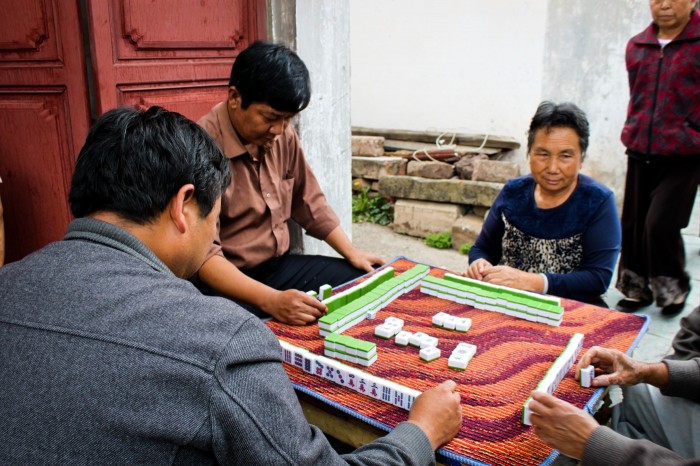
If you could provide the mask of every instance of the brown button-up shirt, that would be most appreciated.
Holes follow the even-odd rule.
[[[242,144],[229,119],[226,102],[218,104],[198,122],[216,141],[228,159],[233,179],[222,197],[219,231],[208,257],[218,254],[225,257],[240,269],[247,269],[287,252],[290,246],[287,221],[291,218],[303,227],[309,235],[322,240],[339,225],[339,220],[328,203],[304,157],[298,136],[292,125],[288,125],[284,132],[275,139],[270,149]]]

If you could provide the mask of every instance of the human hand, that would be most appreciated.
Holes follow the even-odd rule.
[[[497,285],[528,291],[542,292],[544,287],[543,278],[538,274],[526,272],[520,270],[509,266],[494,266],[484,270],[483,275],[483,281]]]
[[[642,363],[640,363],[618,350],[610,349],[594,346],[587,351],[580,359],[576,366],[575,373],[576,380],[580,377],[579,373],[580,369],[592,365],[596,367],[601,374],[595,377],[591,383],[591,387],[601,387],[611,385],[633,385],[641,382],[643,377],[641,369]]]
[[[292,289],[292,290],[279,291],[275,290],[272,294],[271,298],[262,309],[279,321],[291,325],[304,325],[313,322],[322,316],[328,308],[316,298],[301,291]]]
[[[362,270],[366,272],[371,272],[374,270],[374,266],[380,266],[385,264],[385,261],[380,257],[372,253],[363,250],[355,249],[352,255],[349,255],[346,259],[356,268]]]
[[[486,260],[481,258],[470,263],[465,275],[469,278],[477,280],[483,280],[483,273],[488,269],[492,267],[492,264]]]
[[[462,424],[462,418],[461,399],[459,394],[456,390],[457,385],[453,380],[448,380],[422,393],[415,401],[409,413],[408,421],[418,425],[427,436],[434,450],[453,439],[458,432]]]
[[[591,415],[567,402],[560,400],[553,396],[541,391],[533,391],[531,395],[533,399],[528,403],[532,414],[530,418],[535,434],[546,443],[566,455],[579,460],[582,458],[586,443],[593,432],[599,425]]]

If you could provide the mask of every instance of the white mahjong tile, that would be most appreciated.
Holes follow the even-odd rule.
[[[594,372],[594,366],[590,365],[580,369],[579,375],[580,377],[580,385],[583,387],[591,387],[592,379],[595,377]]]
[[[439,312],[432,317],[432,324],[441,327],[446,316],[447,318],[448,316],[449,315],[443,312]]]
[[[455,317],[451,316],[448,316],[444,318],[443,323],[443,327],[446,329],[454,330],[456,325],[456,321]]]
[[[448,367],[452,369],[457,369],[464,370],[467,366],[471,358],[466,355],[456,354],[453,353],[448,359]]]
[[[419,347],[421,342],[423,338],[429,336],[422,332],[416,332],[411,336],[409,340],[409,344],[413,346]]]
[[[404,320],[396,317],[390,316],[385,319],[384,323],[397,326],[401,328],[404,326]]]
[[[402,331],[397,334],[395,338],[395,343],[398,345],[403,346],[407,346],[412,335],[413,335],[412,332],[402,330]]]
[[[420,348],[435,347],[437,347],[439,341],[437,337],[427,336],[421,340],[420,344]]]
[[[469,318],[464,317],[460,318],[455,319],[455,330],[462,332],[467,332],[470,328],[472,324],[472,320]]]
[[[393,337],[396,333],[396,327],[384,323],[375,327],[374,335],[382,338],[387,339]]]
[[[419,355],[422,360],[429,362],[439,358],[441,354],[440,348],[432,347],[428,347],[420,350]]]

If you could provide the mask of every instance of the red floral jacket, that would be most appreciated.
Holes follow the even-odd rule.
[[[700,15],[694,9],[689,22],[679,35],[662,49],[656,37],[656,27],[653,23],[642,32],[629,40],[626,50],[626,60],[630,90],[630,98],[626,121],[620,138],[631,154],[668,156],[677,155],[700,155]]]

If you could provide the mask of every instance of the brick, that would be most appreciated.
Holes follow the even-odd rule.
[[[385,196],[390,196],[397,199],[408,199],[467,205],[490,207],[504,184],[487,182],[455,179],[443,180],[431,180],[418,177],[400,176],[384,176],[379,181],[379,192]]]
[[[421,173],[423,167],[427,162],[413,160],[409,160],[407,164],[407,176],[422,176]]]
[[[409,160],[407,166],[407,176],[418,176],[430,179],[450,179],[454,174],[454,166],[448,163],[437,161],[421,161]]]
[[[463,245],[468,243],[473,245],[481,230],[483,225],[484,218],[473,214],[469,214],[461,217],[455,220],[452,226],[451,231],[453,243],[453,248],[458,250]]]
[[[518,165],[511,162],[484,160],[476,160],[474,163],[474,167],[472,176],[472,180],[477,181],[483,181],[503,183],[520,175],[520,170]]]
[[[394,222],[392,225],[392,229],[397,232],[418,237],[424,237],[428,234],[450,231],[455,220],[463,215],[465,211],[465,207],[460,205],[398,199],[394,206]]]
[[[384,155],[384,144],[385,138],[378,136],[352,136],[352,156],[357,156],[378,157]]]
[[[352,178],[361,177],[370,180],[378,180],[383,177],[389,175],[405,175],[406,171],[406,160],[399,157],[352,157]]]
[[[490,160],[486,154],[468,154],[461,157],[454,165],[455,170],[460,179],[471,180],[474,168],[474,164],[476,160]]]
[[[454,174],[454,168],[451,164],[443,162],[428,162],[423,168],[421,172],[421,176],[425,178],[432,179],[447,179],[451,178]]]

